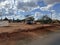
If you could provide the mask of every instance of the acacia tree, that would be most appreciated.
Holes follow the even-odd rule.
[[[52,22],[52,19],[46,15],[42,17],[39,21],[44,24],[48,24]]]
[[[4,20],[8,20],[8,18],[6,16]]]
[[[34,20],[34,17],[29,15],[27,15],[26,14],[25,19],[28,19],[32,21]]]
[[[25,20],[26,20],[27,23],[30,24],[28,23],[33,23],[34,19],[34,17],[29,15],[27,15]]]

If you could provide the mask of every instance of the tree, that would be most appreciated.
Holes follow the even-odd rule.
[[[34,17],[29,15],[27,15],[25,20],[27,24],[32,24],[34,20]]]
[[[19,18],[18,20],[17,18],[16,22],[20,22]]]
[[[34,17],[29,15],[27,15],[25,16],[27,20],[29,20],[33,21],[34,19]]]
[[[4,20],[8,20],[8,18],[6,16]]]
[[[40,21],[41,23],[48,24],[52,22],[52,19],[46,15],[42,17]]]

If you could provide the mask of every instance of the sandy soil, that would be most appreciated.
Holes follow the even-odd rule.
[[[22,30],[31,30],[32,28],[32,30],[37,28],[41,28],[42,27],[42,24],[35,24],[31,25],[19,23],[10,23],[9,26],[5,27],[0,27],[0,33],[5,32],[6,32],[10,33],[15,32],[19,30],[21,31]],[[44,24],[43,26],[45,27],[50,26],[52,25],[46,24],[47,25]]]
[[[10,23],[9,26],[5,27],[0,27],[0,45],[15,45],[16,42],[17,44],[18,45],[20,42],[22,44],[30,42],[31,40],[35,40],[37,38],[41,36],[48,35],[50,33],[54,32],[58,30],[60,30],[60,25],[57,25],[53,24],[55,25],[49,24],[44,24],[42,27],[42,24],[35,24],[31,25],[19,23]]]

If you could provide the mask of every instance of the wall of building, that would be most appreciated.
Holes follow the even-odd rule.
[[[0,21],[0,27],[3,26],[8,26],[9,24],[9,22],[7,21]]]

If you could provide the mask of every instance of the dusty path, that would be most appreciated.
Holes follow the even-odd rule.
[[[12,41],[14,40],[7,41],[9,40],[2,42],[0,42],[0,45],[60,45],[60,30],[59,32],[55,32],[47,35],[45,36],[38,36],[40,37],[35,40],[29,41],[31,40],[25,39],[27,40],[22,40]]]
[[[18,31],[18,33],[11,33],[11,35],[8,34],[8,37],[11,37],[11,39],[15,39],[15,38],[18,39],[18,40],[7,40],[7,37],[5,37],[6,35],[3,33],[5,39],[6,38],[6,41],[2,41],[2,42],[0,42],[0,45],[60,45],[59,41],[60,42],[60,31],[57,32],[53,32],[53,31],[55,31],[55,30],[60,30],[60,25],[55,27],[54,25],[53,27],[50,27],[50,25],[45,25],[45,28],[44,29],[43,28],[40,28],[41,25],[25,25],[25,26],[23,25],[21,23],[22,27],[24,26],[24,29],[26,28],[30,28],[28,30],[30,29],[31,30],[31,29],[34,29],[34,30],[29,32],[29,31],[25,31],[24,30],[22,31],[23,33],[20,32],[19,31],[21,31],[20,28],[21,28],[21,26],[19,26],[18,25],[17,26],[14,24],[14,26],[12,26],[12,28],[10,27],[7,28],[5,27],[3,28],[2,26],[0,29],[1,29],[0,32],[4,32],[7,31],[7,30],[4,29],[9,29],[8,32],[12,32],[15,31],[15,30]],[[52,31],[52,33],[49,34],[48,35],[42,36],[40,34],[42,33],[43,34],[44,33],[45,34],[46,32],[45,31],[47,31],[49,33],[49,30]],[[39,34],[37,36],[38,36],[37,39],[31,41],[31,39],[28,39],[33,36],[33,37],[36,37],[37,32]],[[26,39],[23,40],[19,40],[20,39],[20,37],[23,39],[22,37],[25,37]],[[36,31],[36,29],[34,28],[39,27],[37,28],[38,30]],[[46,26],[49,26],[46,28]],[[12,29],[13,31],[10,30]],[[2,29],[4,30],[2,31]],[[19,29],[19,31],[17,29]],[[10,39],[10,38],[8,38],[8,39]],[[15,27],[17,27],[15,28]],[[40,31],[40,30],[42,30]],[[27,32],[25,33],[25,32]],[[23,36],[21,37],[21,36]],[[5,31],[4,31],[5,30]],[[44,30],[44,31],[43,31]],[[47,30],[48,30],[48,31]],[[26,36],[26,37],[25,37]],[[28,37],[29,37],[29,38]],[[32,38],[33,39],[33,38]],[[56,43],[56,44],[55,44]]]
[[[37,39],[37,40],[31,42],[29,45],[60,45],[60,32],[55,32],[51,34],[46,37]]]

